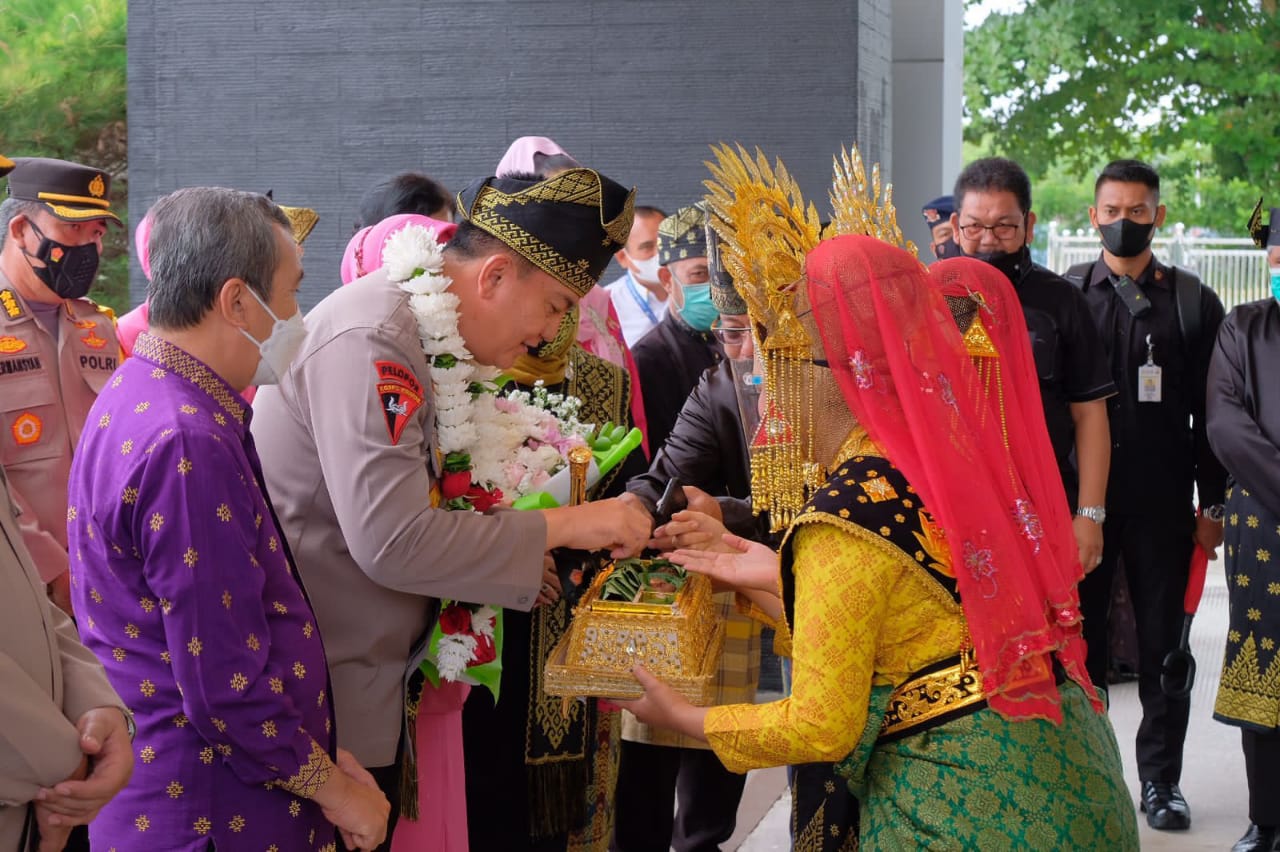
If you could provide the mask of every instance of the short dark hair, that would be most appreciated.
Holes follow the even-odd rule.
[[[665,219],[668,215],[664,210],[655,206],[645,205],[638,205],[634,207],[634,216],[638,218],[642,216],[657,216]]]
[[[452,214],[455,210],[454,199],[445,186],[427,175],[410,171],[399,173],[378,182],[360,198],[359,218],[356,229],[377,224],[384,219],[397,214],[413,213],[430,216],[445,208]]]
[[[1016,162],[1005,158],[991,157],[974,161],[964,168],[956,180],[953,191],[955,208],[958,212],[962,206],[964,194],[969,191],[980,192],[1009,192],[1014,195],[1024,215],[1031,211],[1031,187],[1029,178],[1024,169]]]
[[[1110,162],[1100,173],[1095,183],[1095,200],[1100,187],[1107,182],[1138,183],[1145,185],[1159,197],[1160,183],[1158,174],[1153,167],[1146,163],[1135,159],[1120,159]]]
[[[467,260],[474,260],[498,253],[504,253],[516,260],[520,276],[534,268],[533,264],[499,239],[468,221],[464,220],[458,224],[456,231],[445,247],[445,251]]]
[[[292,236],[288,219],[278,206],[264,195],[219,187],[196,187],[181,189],[159,200],[151,209],[152,228],[148,243],[152,276],[148,286],[149,322],[157,327],[176,330],[196,326],[212,308],[224,283],[231,278],[242,278],[265,302],[271,300],[271,282],[281,260],[275,228],[282,228]]]
[[[7,197],[0,204],[0,249],[2,249],[7,238],[9,227],[13,219],[19,215],[25,215],[29,220],[33,218],[35,213],[41,210],[48,210],[43,203],[22,199]]]

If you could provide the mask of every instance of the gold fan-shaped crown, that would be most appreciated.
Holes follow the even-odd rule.
[[[868,235],[906,250],[918,258],[918,251],[913,242],[904,238],[897,221],[892,184],[886,184],[882,189],[879,163],[873,164],[869,186],[861,156],[856,145],[833,157],[833,182],[829,194],[832,211],[832,218],[825,236],[852,234]]]
[[[743,147],[724,144],[712,148],[717,161],[706,163],[714,178],[706,181],[709,221],[723,240],[722,261],[736,283],[754,321],[769,329],[769,339],[763,344],[767,348],[809,345],[792,312],[795,285],[803,275],[804,256],[820,241],[821,223],[815,206],[805,206],[799,187],[780,160],[773,167],[757,147],[754,159]]]

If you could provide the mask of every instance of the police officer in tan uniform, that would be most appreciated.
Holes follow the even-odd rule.
[[[14,498],[23,511],[21,530],[41,576],[58,606],[70,613],[66,490],[72,454],[92,404],[118,365],[121,355],[111,311],[85,298],[95,280],[107,222],[121,223],[109,206],[110,176],[95,168],[56,159],[18,158],[8,178],[7,198],[0,202],[0,399],[0,461],[8,471]]]
[[[435,450],[435,402],[416,317],[406,292],[389,279],[386,266],[328,295],[306,318],[308,337],[287,375],[277,386],[261,388],[254,404],[253,434],[262,457],[266,483],[316,613],[331,672],[339,742],[369,768],[393,802],[393,826],[399,791],[405,674],[420,662],[413,649],[434,621],[439,597],[530,610],[539,594],[545,552],[558,546],[636,553],[649,537],[649,515],[619,498],[544,511],[479,513],[433,509],[428,498],[441,474]],[[459,301],[459,333],[477,362],[507,369],[529,347],[554,338],[566,312],[593,286],[631,228],[634,193],[589,169],[573,169],[543,181],[514,176],[475,181],[458,196],[463,221],[444,250],[443,272]]]

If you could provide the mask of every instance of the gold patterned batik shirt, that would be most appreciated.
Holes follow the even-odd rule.
[[[212,840],[217,849],[334,850],[334,830],[310,798],[331,775],[334,737],[325,656],[315,622],[262,487],[260,465],[248,430],[249,410],[243,399],[206,365],[175,346],[144,333],[92,408],[71,472],[68,520],[73,592],[82,640],[102,661],[112,685],[136,715],[135,770],[130,784],[103,809],[90,828],[94,849],[157,849],[205,852]]]

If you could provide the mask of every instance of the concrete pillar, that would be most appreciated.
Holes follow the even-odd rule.
[[[892,84],[891,167],[888,172],[893,184],[899,220],[905,235],[920,247],[922,259],[932,261],[928,231],[919,212],[923,204],[935,197],[949,193],[962,165],[963,41],[963,0],[892,0]]]

